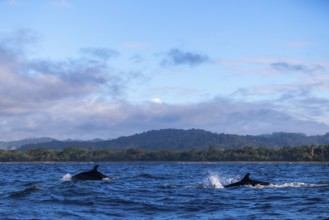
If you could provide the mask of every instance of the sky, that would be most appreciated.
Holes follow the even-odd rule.
[[[0,0],[0,141],[15,140],[36,137],[50,137],[60,139],[74,139],[87,140],[97,138],[108,139],[153,130],[169,128],[182,129],[204,129],[212,132],[245,135],[257,135],[278,132],[304,133],[308,135],[321,135],[329,132],[329,1],[323,0],[137,0]]]

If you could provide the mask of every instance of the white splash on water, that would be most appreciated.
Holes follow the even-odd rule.
[[[216,176],[210,176],[209,179],[211,183],[214,188],[224,188],[220,181],[218,176],[214,175]]]
[[[205,186],[210,185],[210,187],[217,188],[223,188],[225,187],[221,184],[220,179],[218,174],[214,173],[210,173],[205,184]]]
[[[71,181],[72,179],[72,175],[68,173],[66,174],[62,177],[61,181]]]

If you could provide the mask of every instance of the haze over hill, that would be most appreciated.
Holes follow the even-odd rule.
[[[14,141],[10,141],[4,142],[6,141],[0,141],[0,149],[12,150],[28,144],[38,144],[48,142],[55,140],[56,139],[45,137],[41,137],[43,138],[31,138],[19,140]]]
[[[108,148],[118,150],[133,148],[140,148],[150,150],[177,150],[179,151],[195,149],[204,149],[209,147],[209,145],[214,145],[219,148],[228,149],[239,149],[247,146],[260,147],[264,147],[268,148],[272,147],[293,146],[329,144],[329,133],[324,135],[306,136],[305,134],[297,133],[287,133],[279,132],[271,134],[261,135],[238,135],[221,133],[221,134],[211,132],[200,129],[191,129],[187,130],[179,129],[163,129],[159,130],[153,130],[141,133],[109,140],[103,140],[97,139],[89,141],[70,140],[64,141],[49,139],[50,141],[45,141],[18,145],[15,147],[22,151],[34,148],[61,149],[68,147],[96,148]]]

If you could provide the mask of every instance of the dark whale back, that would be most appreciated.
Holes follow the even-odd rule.
[[[244,178],[237,182],[227,185],[224,186],[225,188],[238,186],[249,185],[253,186],[260,185],[270,185],[270,183],[269,182],[265,182],[251,179],[249,178],[250,174],[251,173],[247,173],[244,177]]]
[[[95,165],[93,169],[89,171],[86,172],[82,172],[77,174],[73,176],[72,177],[73,180],[103,180],[105,178],[109,178],[105,175],[104,175],[97,170],[99,165]]]

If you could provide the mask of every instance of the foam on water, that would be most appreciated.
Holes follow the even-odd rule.
[[[295,182],[289,182],[291,183],[287,182],[289,183],[275,184],[271,184],[270,187],[284,188],[285,187],[318,187],[327,186],[327,184],[315,184],[311,183]]]
[[[288,183],[275,184],[277,183],[272,183],[269,185],[257,185],[253,186],[249,185],[245,185],[244,187],[261,188],[300,188],[305,187],[303,188],[310,187],[325,187],[329,185],[327,184],[315,184],[311,183],[295,182],[286,182]]]

